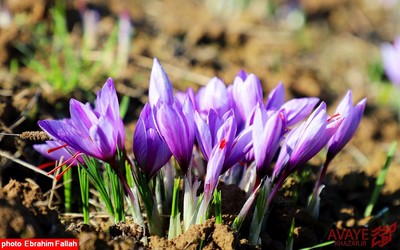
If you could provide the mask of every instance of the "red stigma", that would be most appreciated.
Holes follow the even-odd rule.
[[[55,164],[54,160],[53,162],[49,162],[42,164],[37,167],[40,169],[44,169],[48,167],[53,166]]]
[[[64,148],[68,146],[68,144],[64,144],[53,148],[48,149],[47,153],[51,153],[58,150],[62,148]]]
[[[225,148],[226,144],[226,139],[222,139],[220,143],[219,148],[221,149]]]
[[[77,152],[74,154],[68,159],[64,161],[59,163],[54,169],[49,172],[48,171],[48,175],[52,174],[59,169],[64,165],[68,163],[69,163],[67,167],[61,173],[56,176],[56,180],[58,181],[61,177],[67,170],[68,169],[77,161],[77,157],[78,157],[83,153]]]
[[[339,118],[340,114],[338,113],[335,114],[331,116],[327,119],[327,122],[330,122],[336,118]]]

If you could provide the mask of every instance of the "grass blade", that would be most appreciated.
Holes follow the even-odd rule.
[[[397,141],[394,141],[391,146],[387,156],[386,161],[376,180],[375,187],[372,194],[371,199],[366,208],[364,213],[364,217],[366,217],[370,216],[375,205],[378,199],[380,193],[382,189],[385,182],[386,175],[392,159],[394,155],[395,151],[397,147]]]

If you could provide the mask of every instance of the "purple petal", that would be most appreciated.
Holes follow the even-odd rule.
[[[139,166],[143,168],[144,172],[149,172],[146,168],[146,162],[148,157],[147,144],[147,133],[144,121],[142,116],[143,112],[144,111],[142,111],[135,128],[133,146],[133,150],[134,154]]]
[[[109,160],[109,158],[113,157],[116,151],[117,145],[116,141],[115,140],[116,136],[115,135],[116,133],[112,123],[105,119],[101,120],[100,120],[98,124],[91,127],[90,132],[90,136],[94,144],[98,149],[101,153],[101,154],[98,158],[102,159],[103,160]],[[92,148],[88,149],[86,150],[92,150],[90,149]]]
[[[208,162],[213,146],[213,138],[211,134],[210,127],[203,119],[197,111],[196,110],[194,118],[196,126],[196,137],[199,145],[204,157]]]
[[[98,117],[96,116],[88,105],[85,105],[78,101],[71,98],[70,103],[70,108],[71,120],[70,120],[74,127],[86,134],[89,134],[89,130],[93,125],[98,123]]]
[[[114,83],[112,78],[109,78],[103,86],[101,90],[97,92],[97,97],[95,101],[95,110],[101,114],[105,114],[108,108],[112,108],[111,109],[113,116],[113,120],[117,120],[119,117],[119,104],[118,99],[115,88]]]
[[[313,155],[310,154],[315,145],[318,140],[321,140],[325,132],[327,123],[326,106],[324,102],[313,112],[306,122],[306,125],[303,131],[301,131],[300,137],[297,142],[290,157],[289,163],[291,167],[295,166],[300,162],[304,162],[309,160]]]
[[[156,130],[152,128],[151,128],[147,131],[148,133],[148,138],[147,136],[148,146],[148,156],[147,160],[149,160],[151,164],[151,166],[148,162],[147,167],[150,169],[149,174],[149,179],[153,176],[168,162],[172,155],[168,147],[161,138]]]
[[[248,75],[245,70],[241,69],[237,74],[237,77],[241,78],[243,81],[247,78]]]
[[[157,128],[161,136],[178,162],[184,172],[186,172],[187,169],[191,160],[194,142],[194,118],[193,120],[193,124],[188,125],[188,121],[187,121],[185,116],[176,104],[172,106],[165,104],[161,104],[156,111],[156,117]],[[191,129],[193,134],[191,136]],[[193,128],[189,127],[193,126]]]
[[[283,112],[275,112],[267,118],[267,113],[263,109],[259,108],[256,112],[253,127],[253,143],[254,155],[258,174],[263,177],[277,151],[279,147],[280,142],[283,138],[285,130],[284,116]],[[267,119],[267,121],[263,120]]]
[[[44,131],[51,137],[54,139],[65,142],[65,136],[69,133],[65,131],[65,129],[69,129],[67,131],[71,130],[75,130],[74,128],[67,123],[63,121],[53,120],[40,120],[42,121],[38,121],[38,124],[41,128]]]
[[[100,159],[104,159],[102,154],[97,146],[93,142],[92,138],[88,135],[83,134],[78,130],[64,122],[60,121],[43,120],[38,122],[39,126],[47,133],[52,137],[67,144],[72,148],[78,151],[86,154],[92,156],[96,157]]]
[[[217,142],[219,142],[224,139],[225,139],[225,143],[227,148],[230,149],[233,143],[236,133],[236,128],[237,130],[236,124],[234,118],[234,116],[229,116],[220,127],[217,132],[216,134],[216,138]]]
[[[224,138],[214,147],[207,165],[207,170],[205,180],[204,188],[204,192],[208,194],[212,193],[217,183],[219,176],[221,175],[222,169],[224,162],[227,149],[226,144],[225,138]]]
[[[265,105],[267,110],[275,110],[280,109],[282,105],[283,105],[285,100],[285,96],[284,87],[282,83],[280,83],[269,93],[267,101]]]
[[[252,127],[248,127],[241,131],[240,133],[234,140],[232,145],[227,154],[222,171],[225,172],[235,164],[244,158],[246,155],[251,149],[253,145],[252,140]]]
[[[154,57],[153,64],[150,78],[149,91],[149,102],[151,106],[155,106],[159,101],[167,104],[172,105],[174,101],[173,93],[173,89],[167,75],[158,60]]]
[[[196,96],[196,101],[198,106],[198,110],[204,113],[208,113],[209,109],[214,109],[221,117],[229,108],[229,104],[228,91],[224,83],[218,78],[214,77],[208,82],[206,86],[200,89],[199,90]]]
[[[312,111],[319,100],[320,99],[315,97],[311,97],[309,98],[299,98],[290,100],[282,105],[281,109],[283,110],[284,108],[287,119],[287,125],[288,127],[292,126],[302,120],[306,118]]]
[[[355,107],[353,107],[351,97],[351,92],[349,91],[348,93],[339,105],[336,112],[341,116],[343,116],[344,119],[341,125],[333,136],[328,143],[328,157],[331,159],[348,143],[354,134],[359,125],[361,121],[362,115],[363,115],[366,103],[366,99],[361,100]],[[350,100],[350,103],[347,101]],[[346,103],[346,105],[343,104]]]
[[[241,77],[236,77],[233,84],[232,95],[236,106],[240,114],[243,121],[246,121],[248,116],[250,116],[258,102],[262,102],[262,91],[261,84],[258,78],[253,74],[249,74],[244,82]]]

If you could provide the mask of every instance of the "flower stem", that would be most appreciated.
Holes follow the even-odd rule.
[[[131,201],[133,206],[135,207],[134,209],[135,211],[139,211],[140,210],[139,205],[137,203],[132,191],[127,182],[125,177],[122,174],[118,167],[118,165],[116,161],[109,161],[110,166],[115,170],[115,172],[120,180]],[[144,224],[144,222],[142,218],[141,221],[136,221],[137,224],[142,225]]]

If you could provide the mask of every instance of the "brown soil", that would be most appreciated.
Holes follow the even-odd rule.
[[[334,160],[329,169],[321,199],[321,214],[319,220],[313,220],[304,209],[318,170],[324,159],[322,154],[317,156],[302,170],[309,173],[307,181],[300,182],[295,178],[289,179],[279,196],[272,205],[262,243],[262,249],[284,249],[292,218],[295,218],[294,250],[326,241],[330,229],[356,228],[366,226],[371,229],[396,222],[400,224],[400,159],[397,153],[388,172],[384,187],[374,210],[374,215],[386,208],[390,210],[384,217],[364,218],[363,213],[371,195],[376,178],[385,160],[390,143],[400,138],[399,109],[382,94],[390,85],[372,78],[372,66],[380,60],[379,46],[382,41],[391,41],[399,30],[398,9],[381,7],[377,1],[357,1],[337,0],[322,1],[304,0],[299,2],[307,17],[307,25],[296,31],[286,21],[284,14],[265,14],[261,1],[254,1],[246,10],[227,13],[207,6],[203,1],[97,1],[89,1],[91,7],[101,11],[99,36],[103,38],[110,34],[122,9],[128,10],[136,27],[127,67],[115,79],[119,96],[128,95],[132,100],[126,119],[129,149],[135,121],[146,98],[152,57],[159,58],[177,91],[190,87],[196,89],[216,74],[230,84],[240,68],[259,75],[266,93],[279,82],[283,82],[288,97],[317,96],[328,104],[332,111],[347,89],[352,89],[355,101],[367,96],[368,102],[364,117],[358,130],[351,142]],[[0,238],[36,237],[78,237],[81,249],[197,249],[200,245],[207,249],[258,249],[245,240],[249,225],[247,220],[240,233],[231,231],[229,227],[245,200],[245,195],[234,187],[221,185],[223,202],[224,224],[217,226],[212,218],[202,225],[193,226],[188,232],[170,241],[164,238],[148,237],[149,247],[144,246],[146,231],[130,222],[113,225],[106,218],[94,216],[90,226],[82,223],[81,217],[72,217],[64,212],[62,191],[59,187],[51,192],[52,180],[21,165],[16,159],[37,166],[47,161],[32,149],[33,142],[16,137],[0,135],[0,175],[1,179],[0,202]],[[68,101],[71,96],[81,100],[89,100],[108,76],[106,70],[84,80],[97,83],[89,92],[77,89],[68,97],[53,89],[41,76],[22,64],[23,55],[16,48],[17,42],[32,47],[34,26],[40,23],[50,25],[50,9],[55,2],[43,0],[18,5],[16,1],[6,1],[12,14],[24,17],[24,22],[13,22],[7,27],[0,27],[0,131],[15,134],[38,130],[37,120],[47,118],[62,118],[68,114]],[[72,2],[68,8],[68,28],[77,41],[81,33],[78,8]],[[386,249],[400,249],[399,229],[398,228]],[[13,59],[20,63],[19,71],[15,73],[9,70]],[[323,249],[351,249],[331,246]],[[277,0],[272,3],[286,2]]]

